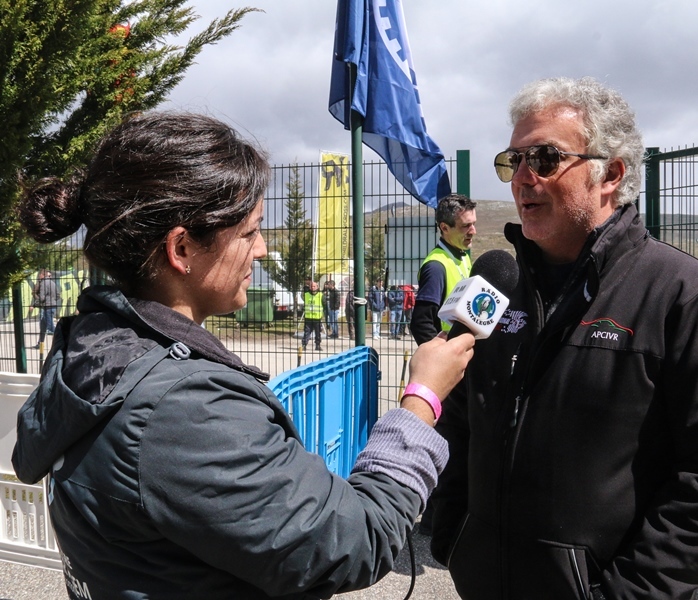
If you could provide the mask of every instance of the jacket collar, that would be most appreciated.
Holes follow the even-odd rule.
[[[649,234],[642,224],[634,203],[617,208],[606,221],[591,232],[577,260],[577,266],[591,259],[597,274],[601,273],[608,263],[613,261],[630,247],[636,245]],[[505,227],[505,238],[516,247],[517,254],[527,262],[539,260],[540,252],[536,244],[523,236],[521,224],[507,223]]]
[[[454,246],[450,244],[442,237],[440,237],[439,242],[448,248],[454,256],[459,259],[463,259],[469,253],[469,249],[461,249]]]
[[[562,300],[576,298],[575,305],[580,310],[592,302],[598,291],[603,272],[611,267],[620,257],[647,237],[648,233],[641,220],[634,204],[621,206],[602,224],[591,232],[571,271],[567,280],[557,298],[549,298],[545,308],[545,321],[549,318]],[[535,272],[539,270],[542,256],[537,245],[523,236],[521,224],[506,223],[505,236],[514,246],[525,277],[530,280],[535,280]]]
[[[213,335],[205,329],[183,315],[157,302],[125,297],[117,288],[106,286],[90,286],[81,294],[76,308],[82,313],[102,311],[106,308],[119,314],[137,326],[146,328],[173,342],[179,342],[206,359],[222,364],[251,375],[261,381],[269,381],[269,375],[255,367],[247,365],[235,354],[230,351]]]

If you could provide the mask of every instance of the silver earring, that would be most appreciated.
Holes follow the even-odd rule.
[[[187,275],[191,273],[191,269],[189,265],[187,265],[185,270]]]

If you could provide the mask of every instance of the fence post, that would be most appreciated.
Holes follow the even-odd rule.
[[[647,147],[646,152],[645,181],[646,203],[645,212],[646,226],[652,236],[657,239],[660,239],[661,230],[660,223],[660,177],[659,166],[660,164],[658,147]]]
[[[457,193],[464,195],[470,198],[470,150],[457,150],[456,155],[457,190]]]
[[[15,356],[16,368],[18,373],[27,373],[27,363],[26,350],[24,340],[24,330],[23,307],[21,283],[18,283],[13,286],[12,291],[14,336],[15,344]]]
[[[363,118],[358,112],[351,110],[351,117],[352,190],[353,220],[354,286],[355,297],[364,300],[366,296],[365,283],[364,253],[365,249],[364,238],[364,203],[362,142]],[[355,346],[365,346],[366,304],[362,302],[355,304]],[[353,91],[356,78],[356,65],[349,63],[351,87]]]

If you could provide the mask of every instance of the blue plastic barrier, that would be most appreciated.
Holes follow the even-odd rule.
[[[373,348],[361,346],[283,373],[269,382],[269,386],[292,417],[307,450],[319,454],[325,461],[329,469],[343,477],[348,477],[358,454],[364,447],[371,429],[378,417],[378,382],[380,373],[378,367],[378,355]]]

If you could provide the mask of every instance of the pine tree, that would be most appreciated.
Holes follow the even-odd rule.
[[[312,266],[313,230],[311,222],[307,219],[304,204],[305,197],[299,172],[298,164],[291,166],[290,180],[286,183],[287,197],[285,204],[287,213],[284,223],[286,233],[283,240],[277,248],[280,256],[280,261],[270,260],[266,266],[269,275],[274,281],[290,291],[293,296],[293,316],[297,315],[297,302],[298,294],[303,288],[304,281],[310,277]]]
[[[242,16],[257,9],[245,8],[230,11],[224,16],[211,22],[204,31],[193,37],[182,47],[166,42],[183,33],[198,18],[184,0],[0,0],[0,119],[3,124],[3,134],[0,138],[0,292],[19,279],[32,254],[31,244],[24,240],[13,212],[20,190],[18,174],[25,180],[50,175],[62,177],[83,166],[96,142],[107,129],[120,120],[125,113],[150,109],[159,104],[179,81],[205,45],[216,43],[239,27]]]
[[[365,268],[367,280],[369,287],[375,284],[377,280],[384,281],[386,274],[386,261],[385,240],[387,231],[386,226],[381,217],[381,212],[371,218],[366,224],[365,230],[367,233],[365,241]]]

